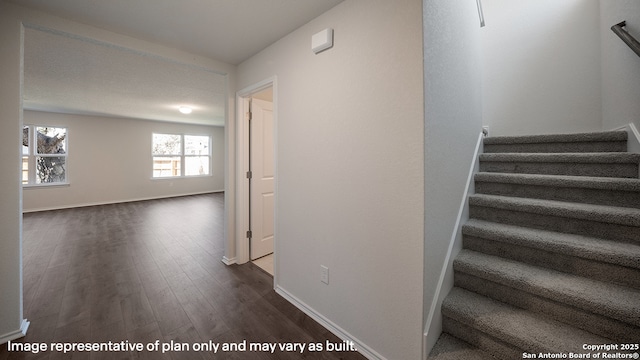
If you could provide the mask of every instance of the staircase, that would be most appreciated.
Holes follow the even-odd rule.
[[[475,177],[475,194],[469,196],[470,219],[463,227],[463,248],[454,261],[454,287],[442,303],[443,333],[429,356],[432,360],[497,359],[523,359],[524,353],[541,354],[597,353],[583,349],[583,344],[640,344],[640,185],[639,172],[640,154],[626,153],[627,132],[601,132],[603,133],[489,138],[484,139],[484,153],[480,155],[480,171]],[[640,352],[617,350],[621,353]]]

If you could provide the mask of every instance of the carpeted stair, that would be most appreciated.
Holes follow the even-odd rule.
[[[434,360],[463,359],[523,359],[524,353],[543,354],[595,353],[583,349],[583,344],[609,344],[640,343],[640,183],[639,174],[640,154],[626,153],[627,132],[484,138],[484,153],[480,155],[480,171],[475,177],[475,193],[469,197],[469,220],[463,227],[463,248],[454,261],[454,287],[442,303],[443,333],[428,357]],[[621,353],[639,352],[617,350]]]

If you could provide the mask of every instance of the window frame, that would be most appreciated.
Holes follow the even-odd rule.
[[[39,124],[23,123],[23,130],[25,126],[29,129],[28,134],[28,149],[25,155],[23,151],[23,144],[21,147],[21,154],[22,164],[24,164],[24,158],[27,158],[27,183],[24,182],[24,166],[21,164],[21,185],[25,188],[52,187],[61,186],[67,186],[70,184],[69,177],[69,127],[65,125],[45,125]],[[37,153],[37,128],[49,128],[64,129],[65,136],[64,153],[48,154],[41,154]],[[37,166],[37,157],[64,157],[64,168],[65,176],[64,181],[52,182],[38,183]]]
[[[212,159],[213,155],[212,150],[212,145],[213,137],[209,134],[180,133],[160,132],[152,132],[151,137],[151,180],[161,180],[185,178],[210,177],[213,177],[212,164]],[[154,135],[163,135],[180,136],[180,154],[162,154],[158,155],[154,154]],[[156,158],[180,158],[180,171],[179,175],[171,176],[155,176],[155,168]],[[207,148],[208,150],[206,155],[188,155],[185,150],[186,144],[185,138],[190,136],[197,137],[205,137],[208,139]],[[187,175],[186,172],[186,158],[195,158],[197,157],[207,157],[208,161],[207,174]]]

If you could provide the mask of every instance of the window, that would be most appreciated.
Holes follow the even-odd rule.
[[[210,155],[209,136],[196,136],[184,135],[185,151],[185,175],[188,176],[209,175],[209,170],[210,166],[209,163]]]
[[[60,127],[26,125],[23,127],[22,166],[22,183],[26,185],[46,185],[67,183],[67,129]]]
[[[203,135],[158,134],[154,133],[152,139],[153,173],[154,178],[190,176],[205,176],[210,174],[210,137]]]
[[[164,177],[181,176],[181,147],[182,149],[181,135],[157,134],[153,134],[153,177]]]

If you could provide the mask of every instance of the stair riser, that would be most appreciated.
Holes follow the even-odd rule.
[[[463,248],[472,250],[491,255],[498,256],[518,261],[540,267],[548,268],[580,276],[602,281],[640,289],[640,269],[635,269],[623,266],[578,257],[569,255],[551,252],[504,242],[464,235],[463,240]],[[612,263],[616,259],[611,259]]]
[[[467,274],[456,270],[455,275],[455,286],[463,288],[494,299],[532,312],[539,313],[550,318],[616,341],[635,341],[640,332],[640,328],[633,325],[576,308],[570,305],[564,304],[513,288]]]
[[[569,291],[564,291],[561,287],[564,283],[573,281],[567,275],[559,273],[548,273],[537,276],[527,272],[518,274],[519,269],[511,269],[517,275],[512,277],[512,272],[490,271],[486,271],[487,266],[479,265],[473,262],[467,262],[456,259],[453,264],[454,272],[467,274],[477,277],[479,281],[493,282],[553,301],[577,308],[581,311],[594,313],[604,317],[613,319],[640,328],[640,314],[636,312],[634,296],[639,292],[632,290],[625,290],[609,286],[610,293],[596,293],[592,295],[584,287],[579,290],[573,289],[568,285]],[[616,297],[615,300],[622,298],[624,302],[611,306],[606,298],[609,294],[613,296],[619,294],[620,298]]]
[[[637,247],[627,244],[640,245],[640,195],[638,180],[621,180],[640,178],[640,155],[627,153],[627,133],[613,132],[485,138],[483,153],[479,158],[479,171],[475,183],[475,195],[469,196],[469,218],[483,221],[473,221],[463,227],[463,248],[453,263],[454,287],[442,304],[443,331],[467,342],[501,359],[516,359],[526,357],[522,353],[584,353],[584,343],[635,343],[640,337],[640,321],[636,300],[640,285],[640,263],[637,259]]]
[[[568,163],[560,162],[556,163],[548,162],[536,162],[482,161],[481,159],[479,169],[482,172],[516,173],[527,174],[561,175],[576,176],[609,177],[630,178],[638,178],[639,172],[637,163],[617,163],[613,164],[587,163]]]
[[[475,193],[494,195],[539,199],[563,201],[601,205],[640,208],[640,192],[622,191],[594,189],[571,187],[543,186],[539,185],[518,184],[514,184],[494,182],[476,181],[475,188]]]
[[[640,244],[640,227],[598,222],[591,220],[586,220],[564,217],[515,211],[474,205],[470,205],[469,210],[469,216],[472,218],[501,223],[545,230],[582,235],[632,243]]]
[[[500,360],[510,360],[522,358],[523,349],[508,345],[485,333],[464,324],[445,315],[443,318],[443,332],[447,333],[479,348],[486,351],[495,357]],[[443,313],[446,311],[443,307]]]
[[[541,143],[519,144],[484,144],[484,153],[568,153],[591,152],[623,152],[627,151],[627,146],[626,141],[608,141],[604,142],[593,142],[555,143]]]
[[[427,359],[434,360],[495,360],[495,357],[492,356],[476,347],[446,333],[442,333],[437,342],[431,350]]]

